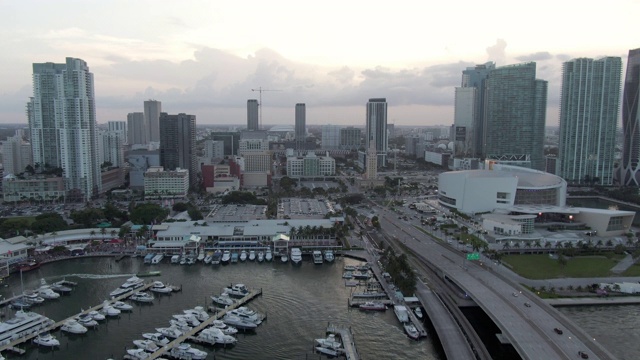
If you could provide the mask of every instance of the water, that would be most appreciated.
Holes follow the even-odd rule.
[[[252,288],[263,288],[263,295],[248,303],[249,307],[267,315],[267,320],[252,334],[238,334],[238,344],[229,349],[195,346],[208,352],[211,359],[236,359],[321,359],[320,355],[313,353],[314,339],[324,337],[328,321],[343,326],[351,326],[358,351],[363,359],[386,358],[399,358],[442,359],[430,338],[416,342],[407,338],[392,311],[380,312],[363,312],[347,307],[347,299],[352,288],[345,287],[341,276],[343,265],[358,263],[354,260],[338,258],[334,264],[315,265],[308,259],[300,267],[278,263],[245,263],[216,266],[198,264],[191,266],[173,265],[166,263],[151,266],[142,264],[142,259],[125,259],[118,263],[111,258],[79,258],[45,265],[39,269],[23,274],[24,289],[38,288],[41,277],[51,283],[64,278],[79,283],[72,293],[34,308],[38,312],[58,321],[98,304],[108,297],[109,292],[119,286],[131,275],[141,271],[162,270],[162,277],[145,278],[146,281],[158,280],[175,285],[182,285],[184,291],[170,295],[154,294],[156,298],[152,305],[135,305],[133,313],[124,313],[117,319],[108,319],[84,335],[70,335],[56,330],[55,334],[61,342],[60,348],[52,351],[37,348],[30,344],[20,345],[28,351],[21,359],[93,359],[122,358],[126,348],[133,348],[132,341],[141,338],[143,332],[155,332],[155,327],[166,327],[172,314],[182,313],[183,309],[211,305],[210,296],[221,292],[223,288],[231,283],[243,283]],[[1,294],[8,297],[20,292],[20,277],[14,275],[8,281],[9,287],[0,289]]]

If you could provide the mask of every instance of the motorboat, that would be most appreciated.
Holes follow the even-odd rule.
[[[249,292],[248,288],[243,284],[239,283],[237,284],[232,284],[228,287],[225,288],[224,292],[225,292],[229,294],[229,296],[238,297],[242,297],[246,296]]]
[[[186,265],[191,265],[195,264],[196,260],[194,257],[187,257],[186,261]]]
[[[14,317],[0,323],[0,346],[6,345],[19,338],[38,333],[46,329],[55,323],[54,321],[40,314],[33,312],[19,310],[15,312]]]
[[[201,320],[200,322],[193,314],[176,314],[171,316],[176,320],[186,323],[187,325],[192,327],[196,327],[201,324]]]
[[[211,262],[212,265],[216,265],[220,264],[222,257],[222,252],[219,251],[221,250],[217,250],[213,253],[212,257]]]
[[[387,309],[386,305],[380,302],[368,301],[364,303],[359,305],[359,309],[363,310],[376,311],[383,311]]]
[[[257,254],[257,261],[259,262],[263,262],[264,260],[264,253],[263,251],[259,251]]]
[[[321,338],[315,339],[315,343],[319,345],[321,347],[336,350],[340,349],[342,347],[342,343],[337,340],[335,334],[331,333],[325,338]]]
[[[241,330],[254,330],[258,326],[255,322],[248,321],[230,313],[226,313],[222,320],[225,324],[233,326]]]
[[[360,271],[356,271],[352,273],[353,278],[355,279],[364,280],[368,280],[371,276],[371,274],[367,271],[368,272]]]
[[[180,262],[180,255],[173,255],[170,260],[171,264],[179,264]]]
[[[97,326],[98,326],[98,321],[94,320],[92,316],[88,314],[84,314],[80,315],[75,318],[78,323],[85,327],[90,328]]]
[[[54,336],[47,332],[45,333],[41,333],[36,336],[32,341],[36,344],[40,346],[47,347],[55,347],[60,345],[60,343],[58,339]]]
[[[196,258],[197,261],[203,261],[205,257],[205,253],[201,251]]]
[[[76,334],[82,334],[87,333],[88,329],[77,321],[72,319],[71,319],[69,320],[68,320],[62,325],[61,330],[69,333]]]
[[[118,309],[109,304],[109,303],[106,299],[103,304],[103,308],[100,311],[103,315],[113,317],[119,316],[121,312],[122,311]]]
[[[173,339],[177,338],[183,335],[184,333],[183,331],[174,326],[169,326],[171,327],[156,328],[155,330],[162,335]]]
[[[155,254],[153,253],[147,253],[143,259],[143,263],[146,264],[151,264],[152,261],[155,256]]]
[[[127,354],[129,358],[142,360],[146,359],[150,357],[150,353],[147,352],[143,349],[138,348],[134,349],[127,349]]]
[[[366,263],[356,266],[356,269],[360,271],[365,272],[369,271],[371,268],[370,264],[369,263]]]
[[[160,253],[154,256],[151,261],[151,264],[158,264],[163,260],[164,256],[164,255]]]
[[[19,269],[21,273],[37,269],[41,266],[41,263],[40,263],[34,259],[30,259],[18,265]]]
[[[394,308],[394,312],[401,323],[405,323],[409,321],[409,318],[407,308],[403,305],[395,305]]]
[[[29,303],[34,304],[39,304],[44,303],[45,299],[39,296],[37,292],[31,291],[25,291],[23,297],[24,300]]]
[[[48,287],[44,288],[39,288],[37,291],[37,295],[44,299],[56,299],[60,297],[60,294],[54,291],[51,288]]]
[[[209,319],[209,315],[202,306],[197,306],[192,309],[183,310],[184,313],[188,315],[192,315],[198,320],[202,322],[203,322],[208,319]]]
[[[420,308],[419,306],[414,309],[414,313],[415,313],[417,318],[420,319],[424,318],[423,317],[423,313],[421,307]]]
[[[173,290],[172,288],[167,286],[163,283],[160,281],[154,281],[153,285],[148,289],[151,291],[157,293],[167,294],[172,292]]]
[[[237,308],[230,311],[229,312],[230,314],[235,315],[241,318],[254,323],[258,325],[262,323],[263,316],[256,312],[248,308],[248,307],[243,306]]]
[[[143,303],[151,303],[155,299],[153,295],[149,293],[143,291],[139,291],[132,294],[129,298],[130,300]]]
[[[343,273],[342,278],[345,279],[352,279],[353,277],[353,272],[351,271],[347,271]]]
[[[238,261],[239,256],[238,253],[231,253],[231,258],[230,262],[233,263],[237,263]]]
[[[334,261],[335,257],[333,251],[331,250],[325,250],[324,255],[324,259],[325,261],[330,263]]]
[[[211,296],[212,301],[218,305],[224,307],[232,305],[236,301],[232,298],[231,298],[227,292],[223,292],[221,295],[217,296]]]
[[[254,250],[250,250],[252,251],[249,251],[248,260],[251,261],[255,261],[256,257],[256,252]]]
[[[199,341],[214,345],[216,344],[225,345],[229,345],[234,344],[238,341],[236,338],[230,335],[224,334],[221,329],[214,327],[210,327],[201,331],[196,338]]]
[[[168,337],[159,332],[154,332],[156,333],[143,333],[142,336],[145,339],[153,341],[155,344],[161,347],[167,345],[170,341]]]
[[[203,262],[206,264],[210,264],[212,260],[213,256],[213,253],[209,253],[204,257]]]
[[[22,297],[21,297],[14,300],[10,303],[11,308],[16,309],[29,309],[32,305],[32,304],[28,302]]]
[[[143,339],[145,340],[134,340],[133,343],[137,348],[145,350],[146,352],[153,353],[159,350],[159,346],[153,341],[148,339]]]
[[[187,261],[187,257],[183,255],[180,260],[179,264],[182,265],[186,265]]]
[[[117,297],[132,291],[137,288],[144,286],[144,280],[136,276],[133,276],[128,279],[121,286],[110,293],[110,297]]]
[[[280,258],[282,263],[284,263],[288,262],[288,255],[285,253],[283,253]]]
[[[72,290],[73,289],[69,287],[64,285],[62,282],[57,282],[50,285],[51,290],[61,294],[66,294],[71,292]]]
[[[315,264],[323,264],[324,261],[323,258],[322,252],[318,250],[314,250],[316,251],[313,251],[312,255],[314,263]]]
[[[105,320],[105,316],[99,312],[95,310],[93,310],[88,313],[92,318],[92,319],[97,321],[101,321]]]
[[[229,335],[233,335],[237,333],[239,331],[234,327],[226,324],[221,320],[215,320],[212,322],[212,326],[222,330],[223,333]]]
[[[268,262],[272,261],[273,257],[272,253],[270,249],[268,249],[265,254],[265,260]]]
[[[243,262],[247,260],[247,252],[244,250],[242,250],[240,254],[239,260]]]
[[[112,304],[112,306],[113,308],[118,310],[121,311],[132,311],[133,307],[133,306],[122,301],[117,301]]]
[[[323,354],[327,355],[331,357],[336,357],[342,352],[341,349],[335,350],[330,348],[326,348],[321,346],[317,346],[315,347],[316,351],[317,351]]]
[[[222,255],[221,259],[221,263],[223,264],[227,264],[229,263],[231,258],[231,254],[229,250],[225,250]]]
[[[207,359],[207,352],[191,347],[190,344],[182,343],[177,346],[171,349],[170,354],[172,357],[180,359],[199,360]]]
[[[174,327],[183,332],[184,333],[188,333],[194,328],[188,324],[184,321],[175,319],[171,319],[169,322],[170,322],[170,326]]]
[[[405,331],[409,337],[415,340],[417,340],[420,336],[420,335],[416,327],[410,322],[405,322],[403,325]]]
[[[293,264],[300,264],[302,261],[302,253],[300,249],[301,248],[292,248],[291,251],[291,260]]]
[[[352,265],[345,265],[344,267],[344,271],[348,271],[352,272],[356,270],[356,266]]]

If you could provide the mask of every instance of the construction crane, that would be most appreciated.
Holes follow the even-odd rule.
[[[262,130],[262,102],[261,98],[262,96],[262,92],[273,91],[281,91],[283,90],[269,89],[264,89],[261,87],[260,87],[256,89],[251,89],[251,91],[258,91],[259,93],[259,105],[258,103],[259,109],[259,130]]]

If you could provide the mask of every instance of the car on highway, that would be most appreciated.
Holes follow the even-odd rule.
[[[518,297],[518,293],[517,292],[513,292],[512,295],[512,296],[517,297]]]
[[[578,354],[582,359],[587,359],[589,358],[588,354],[582,351],[579,351]]]
[[[558,328],[554,328],[554,332],[556,332],[558,334],[563,334],[563,331],[562,330]]]
[[[523,304],[527,307],[531,307],[531,304],[527,302],[526,302]]]

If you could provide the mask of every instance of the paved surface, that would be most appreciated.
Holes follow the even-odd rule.
[[[617,274],[619,274],[625,271],[635,263],[635,262],[631,254],[628,254],[625,258],[618,262],[611,270],[613,272]]]

